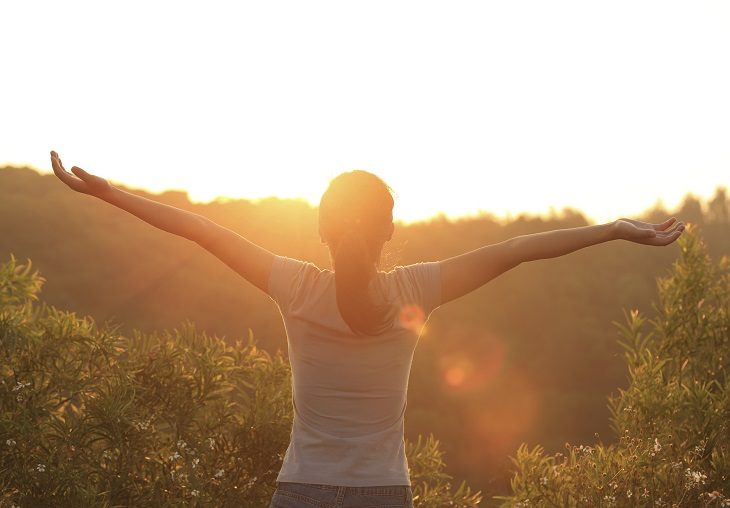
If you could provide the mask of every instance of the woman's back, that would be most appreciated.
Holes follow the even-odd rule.
[[[353,333],[341,316],[337,306],[334,273],[294,259],[277,256],[273,264],[268,293],[279,306],[286,327],[292,375],[294,418],[291,440],[277,481],[355,486],[410,484],[403,440],[403,431],[409,373],[419,331],[400,319],[401,311],[418,305],[426,318],[439,304],[441,285],[439,263],[421,263],[378,273],[370,288],[374,296],[390,303],[394,309],[392,327],[378,336],[365,336]]]

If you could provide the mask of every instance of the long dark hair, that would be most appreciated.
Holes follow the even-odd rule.
[[[384,242],[388,240],[392,231],[392,213],[394,202],[390,188],[377,175],[361,170],[356,170],[341,174],[333,179],[321,199],[319,210],[320,232],[324,241],[330,246],[334,265],[337,304],[341,315],[352,331],[359,334],[376,335],[386,330],[392,318],[392,310],[387,302],[375,302],[369,294],[370,278],[377,267]]]

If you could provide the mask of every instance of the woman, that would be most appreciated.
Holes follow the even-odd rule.
[[[67,173],[55,151],[50,153],[54,173],[71,189],[97,197],[131,213],[158,228],[196,242],[271,297],[277,303],[285,323],[292,374],[294,417],[291,436],[270,508],[321,507],[412,507],[412,495],[403,438],[404,415],[411,360],[424,322],[435,308],[466,294],[523,262],[560,256],[595,244],[621,239],[652,246],[668,246],[680,236],[685,226],[672,218],[659,225],[622,218],[611,223],[523,235],[438,262],[419,263],[384,272],[378,270],[381,250],[393,233],[393,199],[389,188],[379,177],[364,171],[345,172],[331,181],[319,204],[319,234],[328,247],[334,271],[322,270],[312,264],[274,254],[202,216],[122,191],[75,166]]]

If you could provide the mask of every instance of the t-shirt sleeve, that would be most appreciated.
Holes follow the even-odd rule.
[[[423,262],[396,268],[398,274],[399,284],[408,302],[420,306],[426,318],[430,313],[441,305],[441,274],[439,262]]]
[[[267,294],[274,300],[282,311],[288,311],[292,302],[301,290],[304,280],[309,270],[315,265],[283,256],[275,255],[268,284]]]

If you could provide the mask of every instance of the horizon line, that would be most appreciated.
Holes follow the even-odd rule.
[[[445,219],[449,222],[487,218],[502,225],[521,219],[554,219],[564,218],[569,215],[579,215],[589,224],[596,224],[605,222],[573,205],[564,205],[560,207],[551,205],[545,210],[538,212],[524,210],[517,212],[508,212],[501,214],[488,210],[480,209],[470,212],[454,214],[441,210],[435,212],[427,216],[414,219],[394,218],[394,223],[400,223],[404,225],[411,225],[427,223]],[[206,199],[195,199],[191,197],[190,190],[186,189],[169,187],[158,191],[142,187],[136,187],[120,182],[109,182],[115,186],[119,186],[131,191],[140,191],[155,196],[162,196],[166,194],[182,194],[191,205],[206,205],[210,204],[243,201],[255,204],[271,200],[289,201],[303,203],[313,210],[318,209],[318,204],[303,196],[284,196],[272,195],[255,197],[219,195]],[[12,163],[3,162],[0,169],[9,170],[29,170],[41,176],[55,176],[52,170],[42,170],[30,164],[16,165]],[[662,210],[671,214],[673,210],[666,208],[663,199],[657,198],[654,203],[630,215],[640,217],[657,210]],[[688,190],[677,205],[677,210],[687,198],[694,198],[702,204],[707,204],[711,198],[704,198],[696,193]],[[717,183],[713,193],[723,190],[728,191],[728,185]],[[616,219],[620,218],[617,214]]]

